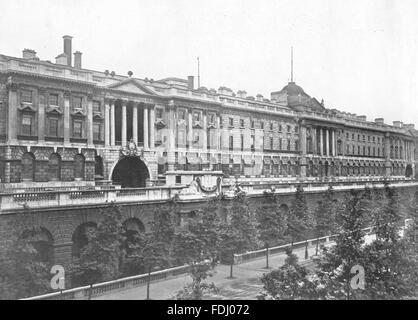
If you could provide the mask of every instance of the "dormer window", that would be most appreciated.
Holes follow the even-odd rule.
[[[58,106],[58,94],[49,94],[49,105],[52,106]]]
[[[28,90],[22,90],[21,93],[21,102],[26,103],[32,103],[32,91]]]

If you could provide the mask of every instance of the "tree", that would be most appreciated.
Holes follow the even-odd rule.
[[[257,226],[259,239],[264,245],[266,249],[266,268],[269,268],[269,248],[273,245],[277,245],[280,240],[283,236],[285,229],[285,225],[283,220],[281,214],[280,210],[278,210],[278,203],[276,195],[266,194],[261,203],[256,209]]]
[[[87,234],[88,239],[88,243],[81,251],[79,260],[74,262],[70,267],[70,273],[74,281],[79,284],[92,284],[97,282],[113,280],[119,277],[121,273],[121,269],[125,256],[125,251],[122,246],[125,240],[125,231],[122,224],[122,217],[121,208],[112,202],[110,205],[100,210],[101,218],[96,229],[89,230]]]
[[[314,220],[314,224],[315,236],[317,237],[316,250],[316,256],[318,253],[319,240],[318,238],[322,236],[329,235],[335,231],[337,227],[335,219],[336,213],[336,208],[334,200],[334,191],[331,185],[324,194],[315,211]]]
[[[233,256],[235,254],[243,253],[257,248],[258,241],[257,238],[256,222],[245,195],[240,195],[233,200],[230,207],[227,210],[226,222],[220,225],[219,232],[221,260],[225,263],[229,263],[231,267],[230,277],[232,278]]]
[[[313,224],[312,218],[309,213],[307,206],[303,188],[301,185],[298,185],[295,195],[295,198],[292,204],[287,221],[287,232],[290,236],[292,244],[291,248],[293,249],[293,244],[295,240],[300,240],[308,236],[308,232]]]
[[[3,254],[0,258],[0,299],[18,299],[47,293],[51,290],[49,280],[50,276],[49,271],[50,266],[45,262],[40,260],[39,254],[30,237],[23,237],[24,230],[27,230],[27,219],[26,214],[19,214],[15,216],[12,228],[13,232],[11,236],[3,242],[4,247]],[[39,227],[33,225],[31,228],[31,233],[35,234],[41,231]]]
[[[268,299],[279,300],[289,300],[312,299],[316,298],[316,288],[315,283],[309,280],[308,277],[309,273],[305,267],[299,265],[297,256],[289,250],[286,251],[287,257],[283,266],[262,276],[261,281],[263,285],[263,291],[257,299],[264,300]]]
[[[324,250],[322,259],[318,263],[316,275],[320,289],[317,294],[325,299],[357,299],[363,297],[362,292],[352,290],[350,286],[351,272],[351,268],[356,265],[361,263],[363,256],[362,247],[364,243],[364,232],[361,230],[364,225],[364,217],[368,211],[368,208],[361,192],[356,190],[351,190],[349,195],[347,195],[343,204],[337,214],[337,221],[339,221],[339,228],[335,246]]]
[[[385,193],[385,198],[383,203],[375,213],[375,226],[376,240],[371,243],[366,245],[364,249],[364,260],[363,264],[365,268],[366,280],[367,285],[366,292],[367,296],[373,299],[398,299],[409,294],[408,286],[405,282],[403,276],[409,262],[407,258],[405,244],[400,238],[400,228],[401,216],[399,202],[399,196],[395,190],[391,188],[386,184],[384,189]]]

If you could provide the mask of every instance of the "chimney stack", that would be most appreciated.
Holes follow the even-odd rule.
[[[375,123],[382,124],[384,124],[384,118],[376,118],[375,121]]]
[[[400,121],[393,121],[393,126],[399,128],[403,127],[402,126],[402,122]]]
[[[64,37],[63,35],[64,43],[64,54],[68,55],[67,56],[67,65],[71,67],[72,65],[72,37],[67,35],[66,35]]]
[[[76,51],[74,54],[74,68],[81,69],[82,69],[82,53],[80,51]]]
[[[188,90],[194,90],[194,76],[188,76]]]
[[[36,52],[34,50],[30,49],[24,49],[22,55],[23,59],[29,59],[27,60],[33,59],[37,59]]]

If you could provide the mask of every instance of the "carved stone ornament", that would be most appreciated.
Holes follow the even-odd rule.
[[[132,156],[140,157],[142,161],[144,158],[144,150],[142,149],[138,149],[137,146],[133,140],[134,139],[131,139],[126,147],[122,147],[120,150],[120,155],[121,157]]]

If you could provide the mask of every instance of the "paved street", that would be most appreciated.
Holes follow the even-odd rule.
[[[230,267],[226,265],[218,265],[214,276],[209,278],[208,282],[214,282],[216,286],[220,289],[218,293],[204,298],[209,299],[217,300],[226,299],[255,299],[261,290],[261,283],[259,280],[262,274],[266,272],[265,265],[265,257],[238,265],[234,265],[233,275],[235,279],[229,279]],[[186,275],[170,279],[164,281],[152,283],[150,289],[150,293],[151,299],[167,299],[174,295],[179,290],[192,281],[190,276]],[[98,300],[116,300],[120,299],[129,300],[141,300],[146,298],[146,286],[133,288],[128,290],[110,293],[96,298]],[[285,253],[270,256],[270,266],[276,268],[282,265],[286,257]],[[298,255],[300,263],[305,261],[304,256],[305,250],[302,248],[293,251]],[[315,254],[315,246],[309,247],[309,255]]]

